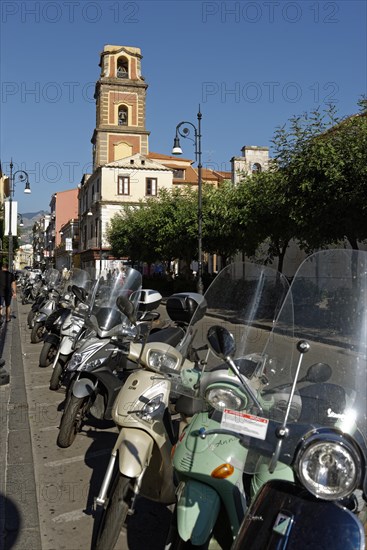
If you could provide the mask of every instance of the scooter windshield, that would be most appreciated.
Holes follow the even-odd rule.
[[[209,351],[207,337],[208,329],[213,326],[219,326],[228,330],[233,336],[236,348],[234,355],[235,362],[241,373],[249,379],[263,376],[265,368],[271,368],[267,365],[259,365],[260,356],[267,340],[269,333],[272,329],[274,320],[279,312],[289,286],[286,278],[274,269],[262,265],[245,262],[236,262],[225,267],[216,277],[204,295],[205,300],[204,305],[198,307],[191,321],[184,346],[186,357],[200,366],[201,371],[200,380],[196,387],[196,396],[205,399],[210,378],[209,373],[215,370],[219,376],[215,379],[218,383],[220,371],[229,373],[234,383],[238,386],[242,386],[242,380],[231,372],[224,359],[219,358]],[[186,393],[181,387],[180,392]]]
[[[61,274],[58,270],[53,268],[49,268],[46,272],[44,277],[47,284],[50,288],[56,287],[60,282],[61,278]]]
[[[197,309],[190,324],[190,330],[196,332],[192,347],[197,350],[206,342],[207,330],[211,325],[218,324],[227,328],[234,335],[236,347],[236,357],[241,357],[253,352],[261,353],[270,331],[273,327],[274,320],[279,312],[285,296],[289,287],[287,280],[282,274],[269,267],[248,262],[236,262],[225,267],[216,277],[205,293],[206,311],[204,317],[202,307]],[[217,360],[210,354],[210,360],[207,368],[211,368]],[[203,359],[203,351],[201,355]]]
[[[110,335],[111,331],[116,331],[116,333],[124,327],[130,326],[131,324],[127,317],[118,309],[116,302],[117,298],[121,296],[127,297],[134,307],[134,311],[137,312],[142,282],[142,278],[141,273],[134,269],[130,268],[126,268],[123,272],[116,273],[107,278],[101,277],[98,280],[94,288],[90,308],[91,313],[90,318],[100,336]]]
[[[267,384],[259,389],[258,399],[264,406],[262,415],[270,420],[266,438],[270,443],[278,422],[290,429],[290,437],[283,450],[283,459],[294,452],[292,441],[296,444],[300,437],[312,427],[335,429],[354,437],[366,446],[367,440],[367,378],[366,374],[367,332],[367,251],[343,250],[324,250],[309,256],[301,265],[294,278],[288,295],[264,349],[264,357],[271,358],[274,366],[267,371]]]
[[[367,252],[344,250],[321,251],[309,256],[300,266],[285,297],[279,292],[280,286],[286,288],[283,277],[268,268],[246,264],[230,266],[221,272],[205,295],[208,305],[206,315],[191,327],[196,333],[193,347],[199,348],[198,358],[207,365],[197,385],[201,396],[209,405],[218,421],[218,432],[237,434],[249,452],[245,467],[246,473],[253,473],[257,468],[261,455],[269,465],[272,460],[291,464],[301,439],[315,429],[328,430],[353,437],[364,453],[367,445]],[[222,359],[203,349],[209,330],[213,325],[217,340],[222,332],[215,327],[225,327],[232,334],[235,345],[228,353],[244,382],[240,383],[230,367],[230,360],[223,354]],[[214,440],[207,436],[208,450],[215,453],[222,445],[220,435]]]
[[[70,277],[67,281],[68,287],[74,285],[87,291],[91,288],[92,284],[94,278],[89,271],[77,268],[73,268],[70,273]]]

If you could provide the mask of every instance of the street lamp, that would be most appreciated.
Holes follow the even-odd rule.
[[[15,189],[16,179],[16,175],[19,182],[25,181],[25,187],[24,192],[28,194],[31,193],[30,185],[28,177],[28,173],[23,170],[18,170],[13,173],[13,163],[11,159],[10,166],[10,176],[9,199],[9,218],[8,241],[8,257],[9,269],[12,270],[13,266],[13,246],[12,223],[12,203]]]
[[[172,155],[181,155],[182,153],[179,136],[191,139],[195,145],[195,159],[197,163],[198,173],[198,276],[197,287],[198,293],[203,294],[202,271],[202,168],[201,157],[202,153],[201,148],[201,122],[202,116],[199,104],[199,110],[197,114],[197,118],[198,122],[196,127],[193,123],[185,121],[180,122],[176,127],[176,133],[174,141],[174,145],[172,151]],[[194,139],[190,137],[190,130],[189,125],[194,131]]]

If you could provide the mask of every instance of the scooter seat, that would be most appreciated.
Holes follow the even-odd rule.
[[[185,331],[180,327],[167,327],[150,334],[147,339],[147,342],[151,343],[152,342],[159,342],[168,344],[174,347],[181,341],[185,334]]]

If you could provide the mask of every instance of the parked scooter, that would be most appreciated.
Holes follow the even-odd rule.
[[[43,277],[38,274],[33,278],[27,277],[26,287],[24,289],[25,293],[27,287],[32,297],[31,301],[33,301],[32,305],[27,317],[27,323],[29,328],[32,329],[34,325],[34,318],[35,316],[51,297],[52,290],[59,285],[61,278],[60,272],[56,269],[50,268],[44,273]],[[28,304],[28,301],[24,302]]]
[[[102,277],[96,285],[90,314],[85,321],[86,326],[94,332],[95,336],[88,338],[84,342],[73,355],[65,369],[64,378],[68,377],[66,402],[61,420],[57,442],[60,447],[67,447],[71,445],[89,413],[99,419],[111,419],[111,411],[114,400],[126,377],[129,342],[137,336],[136,323],[142,278],[140,272],[130,268],[124,272],[110,278],[107,282]],[[128,298],[129,309],[128,316],[122,313],[118,306],[118,300],[122,298]]]
[[[236,435],[223,433],[221,422],[228,408],[241,418],[246,414],[249,397],[256,399],[257,390],[266,381],[264,369],[259,356],[273,321],[285,296],[288,286],[286,278],[274,270],[264,266],[241,262],[232,264],[221,271],[205,294],[207,314],[201,321],[194,316],[191,327],[196,334],[192,346],[197,353],[196,368],[188,371],[182,371],[180,377],[185,388],[195,392],[195,398],[202,401],[202,406],[185,429],[176,445],[173,457],[173,465],[178,483],[177,494],[177,503],[166,545],[167,550],[194,547],[207,548],[215,539],[222,549],[230,549],[247,509],[247,488],[243,483],[243,472],[249,453]],[[218,361],[206,339],[207,325],[220,322],[222,327],[229,326],[236,335],[238,350],[235,360],[228,365],[222,360]],[[204,431],[207,437],[200,437]]]
[[[46,331],[45,326],[45,322],[49,315],[59,308],[59,304],[62,291],[61,273],[55,269],[48,269],[45,275],[44,282],[44,288],[47,293],[46,299],[34,303],[28,316],[28,324],[31,329],[31,343],[37,343],[41,342]]]
[[[36,313],[31,334],[31,343],[38,343],[42,341],[46,332],[45,323],[50,314],[59,307],[70,308],[74,307],[74,296],[70,289],[74,285],[82,287],[90,285],[90,276],[87,271],[76,268],[74,268],[68,281],[59,279],[60,283],[57,287],[56,283],[52,287],[52,291],[49,298],[39,311]],[[56,270],[51,271],[56,271],[60,278],[60,273]]]
[[[22,277],[19,282],[21,287],[22,304],[24,305],[34,301],[37,297],[38,293],[44,282],[41,275],[39,273],[32,279],[28,273]]]
[[[61,329],[66,320],[70,317],[72,310],[71,308],[59,307],[48,316],[45,322],[45,332],[43,336],[43,346],[40,353],[39,360],[39,367],[44,368],[52,365],[61,341]]]
[[[93,336],[94,331],[86,326],[86,320],[90,314],[93,301],[94,294],[96,287],[94,281],[88,278],[84,274],[80,276],[78,281],[79,285],[72,284],[70,292],[74,295],[74,303],[77,304],[70,312],[62,324],[60,331],[60,336],[51,335],[46,337],[46,342],[56,347],[56,354],[53,361],[49,387],[51,391],[56,391],[62,386],[65,369],[68,362],[77,348],[82,345],[83,341],[90,336]]]
[[[177,373],[186,368],[192,367],[192,363],[184,358],[178,349],[178,345],[187,335],[187,329],[193,313],[198,308],[203,316],[205,312],[205,302],[204,297],[193,292],[171,296],[167,301],[167,311],[172,319],[185,325],[186,331],[182,326],[167,330],[170,339],[163,342],[165,330],[153,334],[151,338],[157,339],[136,347],[136,360],[141,367],[133,372],[128,378],[118,394],[112,412],[112,416],[120,432],[111,454],[111,458],[96,502],[103,510],[95,539],[92,545],[95,550],[112,550],[115,546],[128,514],[134,513],[135,502],[138,495],[166,504],[175,502],[171,454],[172,448],[178,437],[178,421],[175,427],[171,420],[171,413],[173,409],[170,377],[166,377],[165,373]],[[193,414],[190,400],[184,400],[175,404],[174,412],[187,416]]]
[[[255,433],[249,433],[249,423],[240,421],[238,430],[242,432],[243,442],[256,460],[246,464],[246,472],[252,475],[252,492],[255,496],[241,527],[233,548],[239,550],[305,548],[315,550],[321,548],[361,550],[365,548],[365,534],[362,523],[366,523],[367,464],[367,364],[366,360],[367,338],[367,251],[343,250],[324,250],[307,258],[300,267],[293,280],[290,291],[264,350],[264,360],[267,356],[276,367],[267,369],[267,383],[258,390],[257,399],[263,406],[263,410],[250,398],[248,412],[255,415]],[[283,463],[293,473],[294,481],[277,481],[276,468]],[[226,419],[221,426],[228,431],[233,428]],[[231,350],[223,348],[221,354],[234,356]]]

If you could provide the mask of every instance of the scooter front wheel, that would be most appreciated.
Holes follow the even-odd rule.
[[[171,523],[167,538],[165,545],[164,550],[208,550],[210,541],[203,545],[194,545],[189,541],[184,541],[180,536],[178,532],[177,523],[177,513],[175,508],[171,521]]]
[[[32,329],[31,336],[31,343],[40,343],[42,340],[43,335],[46,331],[44,322],[36,322],[33,327]]]
[[[113,550],[117,542],[121,529],[125,523],[133,493],[132,480],[117,471],[108,501],[107,505],[102,514],[95,542],[92,546],[92,550]]]
[[[33,325],[33,320],[35,315],[35,311],[33,311],[32,308],[28,314],[27,319],[28,328],[32,329]],[[23,304],[23,301],[22,302]]]
[[[52,371],[52,372],[50,380],[49,389],[53,391],[57,391],[60,388],[61,384],[63,369],[62,365],[58,362],[57,362]]]
[[[88,397],[79,398],[73,395],[71,395],[63,413],[60,424],[60,429],[57,440],[58,446],[64,448],[69,447],[73,442],[77,434],[81,428],[82,422],[88,409],[90,398]]]
[[[57,346],[55,346],[55,344],[48,342],[44,342],[43,347],[40,354],[39,363],[39,367],[43,367],[42,368],[50,366],[53,362],[57,352]]]

